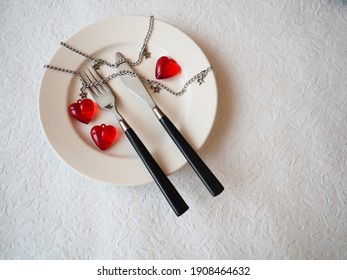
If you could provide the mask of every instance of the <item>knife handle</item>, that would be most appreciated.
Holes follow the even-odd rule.
[[[173,185],[164,173],[158,164],[141,141],[132,128],[127,125],[124,120],[121,120],[121,126],[130,142],[138,154],[155,181],[177,216],[181,215],[189,209],[188,205],[185,202],[181,196]]]
[[[187,160],[192,167],[205,185],[212,195],[215,196],[219,195],[224,189],[223,185],[219,181],[198,155],[183,136],[166,115],[165,115],[156,107],[154,111],[163,126],[173,140]]]

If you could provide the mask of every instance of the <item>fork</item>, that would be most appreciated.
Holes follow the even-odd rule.
[[[101,109],[108,111],[114,114],[125,134],[141,159],[153,178],[173,210],[178,217],[188,210],[188,206],[171,182],[164,173],[158,164],[147,149],[135,132],[125,120],[123,116],[118,111],[116,107],[116,97],[109,86],[105,83],[100,84],[96,84],[96,82],[103,79],[97,71],[93,68],[87,68],[87,72],[85,71],[81,72],[81,79],[86,84],[92,84],[87,89]]]

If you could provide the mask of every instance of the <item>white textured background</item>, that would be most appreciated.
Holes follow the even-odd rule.
[[[0,258],[7,259],[347,259],[347,218],[346,214],[347,177],[347,2],[335,0],[281,1],[148,1],[93,1],[89,0],[69,1],[32,1],[0,0],[0,55],[1,61],[0,152]],[[190,211],[178,219],[172,213],[154,183],[138,187],[123,187],[103,185],[78,175],[58,159],[46,141],[40,126],[37,109],[38,90],[44,66],[57,49],[60,43],[83,27],[103,18],[118,15],[152,15],[181,29],[197,42],[215,67],[219,90],[219,111],[211,136],[199,153],[226,186],[226,191],[215,199],[210,196],[188,165],[170,177],[190,206]]]

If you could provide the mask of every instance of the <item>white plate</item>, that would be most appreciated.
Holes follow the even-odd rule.
[[[72,168],[83,175],[103,182],[121,185],[136,185],[151,182],[152,178],[122,131],[113,115],[108,112],[99,110],[90,123],[86,125],[71,118],[68,113],[68,108],[70,104],[77,101],[80,85],[77,78],[71,75],[52,71],[47,69],[44,73],[41,84],[39,98],[39,110],[42,126],[49,142],[60,158]],[[207,138],[213,124],[216,112],[217,100],[216,84],[214,74],[210,71],[201,87],[197,82],[190,85],[187,92],[180,97],[176,97],[163,90],[159,94],[151,93],[156,102],[196,150],[200,148]],[[149,18],[136,16],[122,16],[109,18],[98,22],[87,27],[78,32],[65,42],[70,45],[92,56],[105,59],[111,62],[115,61],[114,54],[118,51],[135,62],[148,28]],[[161,81],[174,90],[179,91],[185,82],[202,70],[207,68],[210,64],[200,48],[186,35],[174,27],[159,20],[155,20],[153,31],[148,44],[148,48],[151,53],[151,58],[144,60],[134,69],[147,78],[155,79],[155,65],[158,58],[165,55],[175,59],[181,67],[182,71],[178,76]],[[187,162],[154,115],[150,108],[125,89],[120,80],[116,78],[108,83],[117,94],[117,98],[119,110],[141,139],[167,175],[171,174],[183,166]],[[115,125],[119,133],[115,143],[107,151],[101,151],[93,142],[90,136],[90,129],[94,126],[102,123]],[[70,69],[79,70],[91,63],[79,55],[60,47],[48,64]],[[118,70],[103,65],[100,71],[102,75],[108,75]]]

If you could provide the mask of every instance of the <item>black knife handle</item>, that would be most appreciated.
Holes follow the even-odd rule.
[[[164,173],[158,164],[141,141],[132,128],[127,127],[124,131],[129,140],[150,173],[162,192],[177,216],[181,215],[188,210],[188,206],[183,199],[176,189]]]
[[[223,185],[219,181],[198,155],[179,131],[169,119],[167,116],[162,114],[159,119],[161,123],[187,160],[192,167],[205,185],[212,195],[215,196],[219,195],[224,189]]]

